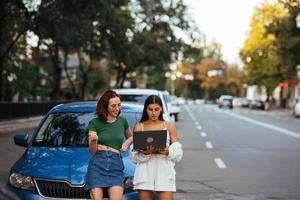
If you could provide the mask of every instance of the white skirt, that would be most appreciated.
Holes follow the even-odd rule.
[[[133,184],[134,182],[134,189],[137,190],[141,189],[141,190],[164,191],[168,191],[175,192],[176,190],[176,182],[175,175],[176,173],[174,167],[175,164],[171,161],[166,158],[168,157],[160,154],[153,154],[148,161],[136,164],[134,179]]]

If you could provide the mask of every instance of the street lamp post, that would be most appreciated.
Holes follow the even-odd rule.
[[[300,65],[297,65],[296,69],[297,71],[297,78],[300,79]]]
[[[296,21],[296,27],[299,28],[300,28],[300,11],[295,19]]]
[[[174,95],[175,93],[175,89],[176,75],[174,74],[172,75],[171,76],[171,94]]]
[[[176,81],[179,78],[181,78],[187,81],[191,81],[194,80],[194,76],[191,74],[183,74],[182,72],[178,71],[177,70],[177,65],[174,63],[169,66],[170,71],[169,71],[165,73],[165,77],[170,78],[170,93],[173,95],[175,95]]]
[[[172,63],[169,67],[170,71],[171,71],[170,75],[171,81],[171,94],[174,95],[175,93],[175,89],[176,73],[177,65],[176,63]]]
[[[298,65],[296,66],[297,76],[297,95],[300,96],[300,65]],[[299,28],[300,28],[300,11],[295,19],[296,21],[296,27]]]
[[[300,96],[300,65],[297,65],[296,69],[297,71],[297,95]]]

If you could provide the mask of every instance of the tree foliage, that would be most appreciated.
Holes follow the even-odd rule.
[[[25,38],[28,27],[31,23],[32,18],[29,11],[21,0],[4,0],[0,2],[0,100],[9,100],[15,87],[13,85],[14,82],[11,80],[16,80],[17,78],[15,74],[20,68],[20,64],[21,60],[24,60],[24,56],[25,52],[22,52],[24,45]],[[16,77],[11,79],[11,76]]]
[[[274,45],[276,49],[276,55],[278,59],[279,68],[279,72],[281,75],[283,81],[288,81],[292,79],[296,74],[295,68],[300,62],[300,28],[296,26],[295,19],[299,13],[300,7],[300,1],[296,0],[279,0],[278,3],[283,6],[284,10],[286,14],[282,17],[278,17],[274,19],[274,23],[267,26],[268,33],[272,33],[276,36],[276,40],[274,41]]]
[[[115,69],[117,70],[117,87],[121,87],[126,77],[126,74],[136,71],[138,76],[141,78],[145,77],[145,74],[150,75],[147,83],[149,87],[156,87],[161,79],[164,78],[164,73],[149,73],[158,71],[163,72],[167,70],[169,63],[176,60],[178,53],[183,45],[183,42],[176,36],[175,31],[179,29],[186,32],[190,27],[189,23],[185,18],[186,7],[181,0],[176,1],[168,0],[164,1],[154,0],[142,0],[140,1],[132,1],[131,6],[135,20],[135,28],[131,32],[131,40],[124,46],[127,48],[120,52],[128,56],[119,57],[118,64]],[[119,64],[123,62],[123,66]]]
[[[299,52],[300,32],[296,26],[295,19],[300,7],[299,1],[295,0],[278,0],[280,1],[273,2],[265,1],[261,6],[257,8],[253,16],[249,33],[242,49],[240,52],[241,57],[245,65],[244,70],[243,82],[249,84],[253,84],[266,86],[269,96],[279,82],[291,80],[295,73],[295,67],[300,61]]]
[[[1,74],[0,83],[0,90],[1,100],[12,100],[14,96],[20,99],[24,98],[37,99],[54,99],[63,98],[82,99],[93,98],[103,90],[109,87],[112,80],[116,80],[116,87],[123,87],[126,80],[147,80],[147,87],[152,88],[165,89],[165,84],[160,84],[166,81],[165,72],[170,70],[169,64],[183,59],[185,63],[181,69],[185,73],[190,73],[196,77],[197,70],[195,66],[205,58],[221,59],[220,48],[219,44],[201,45],[205,39],[186,15],[187,9],[182,0],[128,0],[122,1],[114,0],[110,1],[96,0],[66,0],[62,1],[56,0],[33,1],[27,0],[15,0],[9,1],[5,0],[0,3],[1,7],[0,30],[0,70]],[[192,83],[185,82],[184,90],[186,95],[201,93],[197,91],[203,79],[195,79]],[[179,34],[185,33],[191,42],[183,41]]]
[[[237,66],[229,66],[221,60],[217,60],[213,58],[207,58],[203,59],[201,63],[196,65],[197,75],[197,79],[200,80],[200,86],[204,91],[206,99],[214,99],[218,97],[222,94],[229,94],[239,96],[240,94],[241,83],[240,82],[241,73]]]

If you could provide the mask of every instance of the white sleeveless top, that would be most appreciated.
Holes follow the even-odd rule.
[[[167,135],[166,146],[168,147],[170,144],[170,139],[169,132],[167,128],[166,122],[164,120],[164,129],[162,130],[167,130]],[[144,131],[144,124],[142,121],[141,125],[142,127],[142,131]]]

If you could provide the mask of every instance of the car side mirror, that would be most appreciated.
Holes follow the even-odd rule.
[[[15,135],[14,138],[14,140],[15,144],[21,146],[26,147],[28,146],[28,142],[29,138],[28,134],[24,133],[24,134]]]

